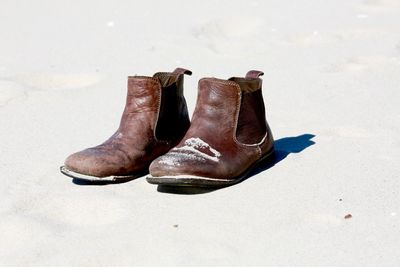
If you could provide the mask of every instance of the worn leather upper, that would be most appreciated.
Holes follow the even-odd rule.
[[[136,76],[128,77],[128,90],[125,107],[118,130],[105,142],[95,147],[89,148],[71,155],[65,160],[65,167],[72,171],[87,175],[99,177],[128,175],[139,172],[148,167],[152,160],[165,153],[180,141],[190,124],[185,100],[183,96],[183,72],[178,69],[172,73],[156,73],[154,77]]]
[[[271,131],[265,119],[265,110],[261,92],[261,81],[258,77],[235,78],[224,80],[213,78],[204,78],[199,81],[198,97],[190,128],[179,144],[168,153],[156,159],[150,166],[150,172],[153,177],[186,175],[225,179],[232,179],[240,175],[273,148],[273,139]]]

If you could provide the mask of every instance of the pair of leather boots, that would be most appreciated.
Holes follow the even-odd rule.
[[[61,169],[61,173],[74,178],[91,182],[124,182],[151,173],[146,179],[152,184],[183,186],[218,187],[235,184],[246,178],[250,170],[259,163],[274,157],[273,137],[265,116],[265,108],[262,95],[262,81],[259,77],[264,74],[260,71],[250,70],[245,77],[233,77],[227,80],[212,78],[204,78],[199,81],[197,103],[190,123],[186,102],[183,93],[184,74],[191,75],[191,71],[178,67],[174,72],[157,72],[153,77],[141,76],[129,76],[126,104],[118,130],[110,138],[100,145],[69,155]]]

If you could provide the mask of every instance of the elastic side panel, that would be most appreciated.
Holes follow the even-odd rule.
[[[238,141],[244,144],[256,144],[260,142],[265,135],[267,130],[265,112],[265,108],[261,89],[251,92],[242,92],[241,108],[239,112],[238,124],[237,129],[236,136]]]

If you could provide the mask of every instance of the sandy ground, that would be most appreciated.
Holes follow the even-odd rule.
[[[400,266],[400,226],[400,151],[400,1],[396,0],[188,1],[52,1],[36,1],[0,0],[0,266]],[[190,110],[194,109],[198,78],[206,76],[224,78],[243,75],[250,69],[264,70],[264,93],[269,121],[275,135],[279,157],[275,165],[256,170],[253,176],[239,185],[211,192],[169,192],[148,184],[143,177],[125,184],[101,186],[78,185],[59,173],[59,167],[70,153],[100,143],[112,134],[117,127],[125,99],[127,76],[135,74],[150,75],[157,71],[170,71],[179,66],[191,69],[195,75],[186,78],[185,91]]]

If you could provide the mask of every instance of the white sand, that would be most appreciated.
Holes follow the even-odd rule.
[[[359,0],[205,1],[51,1],[17,1],[1,0],[0,5],[0,159],[0,266],[400,266],[400,260],[400,136],[400,2],[396,0]],[[126,95],[126,76],[134,74],[152,75],[155,71],[169,71],[179,66],[191,69],[195,75],[186,78],[185,92],[191,112],[195,104],[198,79],[205,76],[224,78],[243,75],[252,68],[264,71],[264,95],[268,108],[268,117],[276,139],[314,134],[312,146],[308,136],[279,140],[278,146],[282,160],[273,167],[254,176],[239,185],[209,193],[186,195],[159,192],[142,178],[125,184],[102,186],[79,186],[58,172],[58,167],[70,153],[99,143],[112,134],[118,125]],[[352,214],[352,219],[343,219],[346,214]]]

